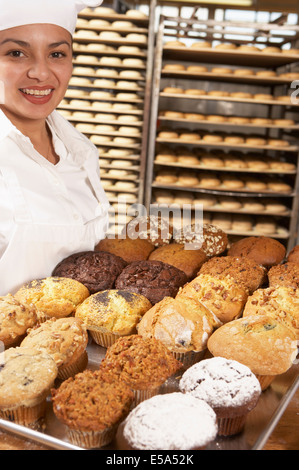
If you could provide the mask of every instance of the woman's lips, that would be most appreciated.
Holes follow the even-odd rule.
[[[19,90],[24,98],[28,100],[30,102],[36,104],[44,104],[50,101],[51,100],[54,89],[49,87],[45,87],[43,88],[23,88],[19,89]]]

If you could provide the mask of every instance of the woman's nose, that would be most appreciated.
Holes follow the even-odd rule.
[[[48,78],[50,74],[50,70],[49,65],[46,59],[42,58],[36,58],[36,59],[32,61],[28,70],[28,77],[31,78],[37,79],[42,82],[43,81],[44,81]]]

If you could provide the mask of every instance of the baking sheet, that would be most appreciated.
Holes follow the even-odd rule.
[[[299,362],[292,366],[286,373],[276,377],[269,388],[261,394],[258,404],[249,414],[243,432],[235,436],[225,437],[217,437],[205,450],[262,450],[286,408],[299,386]],[[23,426],[19,426],[4,420],[0,420],[0,429],[18,436],[33,442],[38,443],[51,449],[62,450],[86,450],[73,445],[68,441],[66,427],[58,421],[53,412],[50,397],[47,404],[47,410],[45,428],[43,432],[34,431]],[[105,354],[106,349],[98,346],[90,339],[87,349],[89,359],[88,368],[94,370],[98,369],[99,365]],[[180,373],[166,382],[161,389],[161,393],[166,393],[177,391]],[[118,433],[116,439],[108,446],[101,449],[103,450],[127,450],[125,444],[121,438],[121,433]]]

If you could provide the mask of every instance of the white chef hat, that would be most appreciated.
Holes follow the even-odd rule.
[[[95,7],[100,5],[103,0],[0,0],[0,31],[19,26],[30,24],[54,24],[68,30],[72,36],[76,27],[78,13],[87,7]]]

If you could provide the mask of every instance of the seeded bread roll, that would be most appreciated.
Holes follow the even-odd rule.
[[[267,237],[248,237],[240,240],[232,244],[228,251],[228,255],[232,256],[249,258],[268,269],[272,266],[276,265],[282,262],[285,256],[286,250],[284,246],[278,241],[274,239]]]
[[[223,278],[215,278],[214,276],[207,274],[199,274],[195,279],[188,283],[181,289],[177,295],[177,298],[181,296],[190,297],[200,302],[216,316],[221,323],[227,323],[241,316],[243,309],[248,297],[248,291],[244,286],[240,286],[235,280],[233,276],[228,275]]]
[[[227,247],[228,243],[227,236],[224,231],[214,225],[213,224],[202,224],[192,224],[184,227],[175,234],[174,238],[175,242],[181,244],[185,245],[185,249],[202,249],[208,258],[219,255],[225,251]]]
[[[214,257],[203,264],[198,274],[208,274],[218,278],[225,278],[227,275],[232,277],[236,280],[238,284],[244,286],[248,291],[251,294],[257,289],[261,287],[266,281],[267,277],[265,268],[258,264],[253,260],[249,258],[241,258],[230,256],[223,256],[219,257]]]

